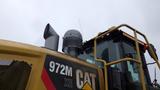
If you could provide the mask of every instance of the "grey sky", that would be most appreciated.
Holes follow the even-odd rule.
[[[60,47],[61,48],[63,34],[69,29],[78,29],[83,35],[84,40],[87,40],[94,36],[96,36],[98,32],[106,31],[110,26],[118,25],[124,23],[128,24],[136,28],[148,36],[149,41],[154,44],[157,49],[158,56],[160,57],[160,29],[160,1],[158,0],[0,0],[0,38],[10,40],[32,44],[39,46],[43,46],[44,42],[43,37],[43,33],[46,23],[50,23],[60,36],[61,36]],[[154,75],[153,72],[155,66],[149,66],[149,71],[150,69],[152,80]],[[160,83],[160,71],[157,71],[157,77]],[[148,56],[147,59],[151,59]]]

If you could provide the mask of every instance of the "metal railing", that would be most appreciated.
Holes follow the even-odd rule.
[[[107,66],[108,66],[119,63],[129,61],[133,61],[137,63],[138,63],[139,67],[140,74],[140,78],[142,83],[142,88],[143,90],[147,90],[145,84],[145,80],[143,68],[141,59],[139,46],[138,41],[137,34],[141,35],[143,37],[145,41],[148,46],[148,47],[152,54],[155,62],[157,63],[157,65],[159,68],[160,70],[160,65],[157,58],[156,57],[156,56],[147,39],[146,36],[132,27],[126,24],[123,24],[119,25],[120,26],[110,28],[109,30],[101,34],[94,38],[94,57],[96,61],[101,62],[104,64],[104,68],[105,82],[105,90],[108,90],[108,80],[107,76],[108,78],[107,70]],[[97,56],[97,39],[103,37],[105,35],[110,34],[108,33],[112,32],[116,30],[120,30],[118,29],[122,27],[126,27],[134,32],[134,38],[136,39],[134,39],[136,47],[136,55],[137,53],[136,57],[137,55],[136,59],[130,58],[125,58],[113,61],[112,62],[106,63],[106,61],[102,59],[98,59]]]

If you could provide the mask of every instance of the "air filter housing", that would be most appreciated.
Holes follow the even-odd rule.
[[[80,54],[82,46],[82,40],[83,42],[82,37],[82,36],[80,32],[76,30],[72,29],[73,30],[68,30],[65,34],[63,38],[63,46],[62,50],[63,52],[72,56],[75,56],[76,57]]]

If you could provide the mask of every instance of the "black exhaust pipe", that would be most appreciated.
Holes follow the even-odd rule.
[[[51,26],[50,24],[47,24],[45,29],[43,37],[44,37],[45,41],[45,48],[50,49],[56,51],[58,51],[59,37],[59,36]]]

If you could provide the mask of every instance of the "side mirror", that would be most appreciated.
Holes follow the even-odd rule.
[[[155,60],[158,60],[158,56],[157,55],[156,50],[153,44],[149,44],[148,51],[149,55]]]

